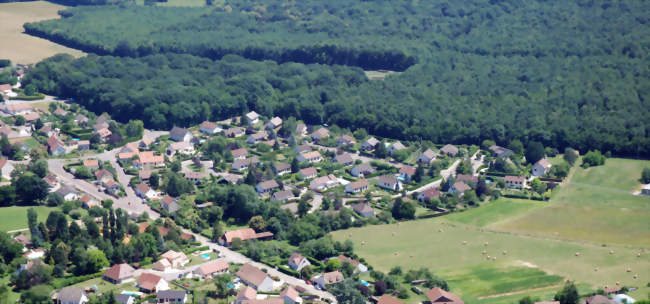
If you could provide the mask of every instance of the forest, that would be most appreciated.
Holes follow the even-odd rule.
[[[197,8],[135,6],[127,4],[72,8],[61,12],[62,19],[25,24],[26,32],[98,55],[76,60],[58,57],[39,64],[26,78],[45,92],[74,98],[94,111],[118,112],[121,119],[141,118],[147,126],[157,128],[198,123],[204,119],[218,119],[253,109],[265,115],[294,116],[312,124],[329,123],[352,128],[364,128],[374,135],[413,140],[426,139],[437,142],[478,143],[487,138],[503,144],[517,138],[525,143],[533,140],[560,149],[569,146],[582,150],[597,149],[627,156],[650,156],[650,111],[646,110],[650,94],[650,33],[649,20],[650,2],[628,0],[535,1],[495,0],[448,1],[330,1],[310,0],[297,2],[228,0],[223,5]],[[360,70],[384,69],[402,71],[381,81],[366,81]],[[211,67],[210,60],[217,66],[227,66],[233,59],[240,67],[251,65],[251,70],[233,72]],[[154,59],[189,63],[161,65],[149,63]],[[324,79],[303,78],[304,74],[327,75]],[[198,64],[205,73],[195,73]]]

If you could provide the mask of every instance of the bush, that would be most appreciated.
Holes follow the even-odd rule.
[[[606,160],[606,157],[598,150],[594,150],[596,151],[589,151],[583,158],[582,168],[588,168],[593,166],[597,166],[604,165]]]
[[[103,275],[103,272],[97,272],[97,273],[79,276],[71,276],[59,279],[57,279],[53,280],[52,285],[55,289],[59,289],[63,287],[76,284],[81,282],[100,277]]]

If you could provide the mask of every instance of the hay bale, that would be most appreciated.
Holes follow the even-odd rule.
[[[597,272],[599,270],[597,266],[595,269],[594,267],[594,271]],[[606,286],[605,285],[605,287],[606,287]]]
[[[467,245],[467,241],[463,241],[462,243],[463,245]]]
[[[628,268],[627,267],[626,272],[631,272],[631,270],[632,269]]]
[[[641,253],[637,253],[637,257],[641,257]]]
[[[484,245],[484,246],[488,246],[489,244],[489,242],[485,242]]]
[[[580,254],[581,253],[577,252],[575,254],[576,257],[580,256]]]
[[[439,229],[439,232],[444,232],[443,229]]]
[[[614,252],[615,251],[611,250],[609,252],[610,256],[612,254],[614,254]]]
[[[638,277],[638,274],[636,274],[632,277],[635,279],[639,278]]]
[[[483,255],[487,254],[487,252],[488,251],[484,250],[482,252]]]
[[[495,255],[493,258],[492,256],[492,260],[495,261],[497,259]]]
[[[395,256],[399,256],[399,252],[395,252],[394,254]]]
[[[504,250],[503,253],[503,255],[507,255],[508,251],[506,250]]]

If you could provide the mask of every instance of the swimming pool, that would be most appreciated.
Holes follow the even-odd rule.
[[[370,284],[364,280],[360,280],[361,283],[366,286],[369,286]]]
[[[203,254],[200,256],[204,259],[209,259],[211,257],[210,254]]]
[[[142,293],[141,292],[129,291],[122,291],[121,294],[133,296],[137,296],[138,297],[142,295]]]

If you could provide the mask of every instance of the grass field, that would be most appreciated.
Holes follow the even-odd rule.
[[[585,170],[581,168],[576,169],[570,183],[562,186],[555,195],[547,207],[534,210],[523,216],[495,225],[495,229],[552,237],[588,241],[596,243],[617,244],[649,247],[650,243],[650,198],[632,195],[631,192],[638,186],[641,170],[645,167],[650,165],[650,161],[644,161],[620,159],[608,159],[604,166],[590,168]]]
[[[27,209],[31,207],[19,207],[14,206],[10,207],[4,207],[0,208],[0,231],[8,231],[20,229],[27,228]],[[36,209],[38,216],[38,221],[45,221],[50,212],[55,210],[58,208],[50,207],[39,206],[37,207],[32,207]]]
[[[467,210],[467,211],[451,214],[445,217],[448,220],[480,227],[488,227],[497,223],[524,215],[532,210],[544,207],[548,203],[539,201],[505,198],[500,198],[500,199],[487,203],[481,205],[480,207]]]
[[[647,299],[650,289],[647,285],[650,272],[650,224],[650,199],[631,195],[631,191],[637,187],[641,169],[650,165],[648,161],[609,159],[606,165],[585,170],[576,168],[570,181],[557,191],[550,202],[527,201],[502,198],[476,208],[442,217],[389,225],[371,226],[332,233],[336,240],[353,239],[357,253],[382,272],[399,265],[407,269],[427,267],[448,279],[453,291],[461,295],[467,304],[514,303],[523,296],[530,295],[547,301],[560,288],[566,278],[577,281],[581,293],[617,283],[640,288],[629,294],[638,299]],[[416,296],[407,302],[415,303],[423,299]],[[487,255],[497,260],[486,260]],[[634,274],[640,275],[634,280]]]
[[[0,49],[0,59],[11,59],[13,63],[31,64],[58,53],[68,53],[78,57],[83,55],[83,52],[54,43],[47,40],[31,36],[23,33],[23,24],[27,22],[31,22],[49,19],[58,18],[57,11],[66,8],[63,6],[43,1],[35,1],[31,2],[26,2],[4,3],[0,4],[0,41],[3,41],[3,45]]]

